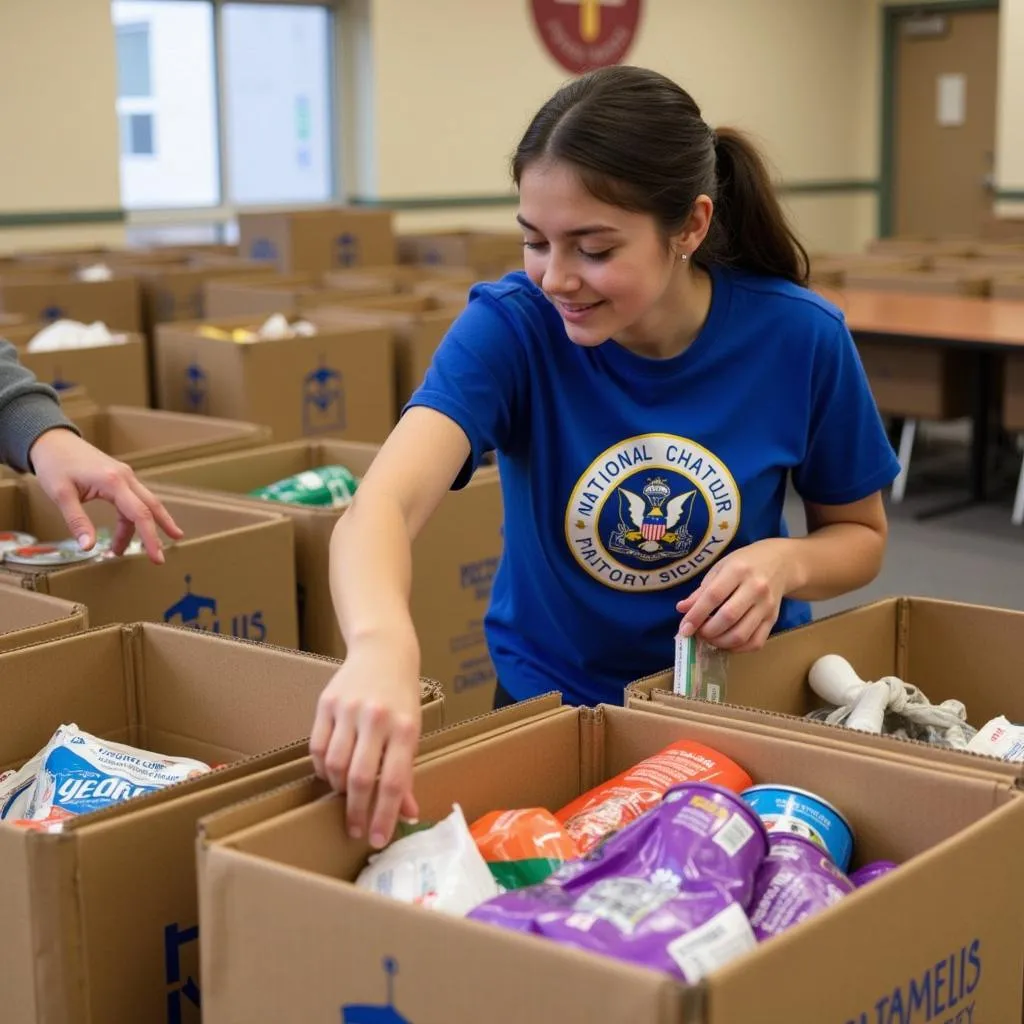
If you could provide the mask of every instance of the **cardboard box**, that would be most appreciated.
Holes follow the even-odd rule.
[[[0,767],[19,765],[40,750],[59,723],[70,722],[105,739],[229,766],[164,791],[69,821],[61,833],[43,834],[0,823],[0,904],[4,909],[0,983],[5,1024],[142,1022],[197,1023],[198,922],[194,844],[197,818],[308,771],[306,739],[318,696],[338,663],[268,647],[152,624],[109,627],[0,656]],[[433,686],[423,684],[424,719],[437,727],[444,717]]]
[[[942,238],[919,236],[895,236],[874,240],[866,247],[869,253],[906,255],[929,258],[940,256],[969,257],[976,255],[982,243],[980,239],[972,237]]]
[[[977,728],[1002,713],[1012,721],[1024,721],[1024,691],[1016,683],[1016,666],[1024,655],[1024,613],[917,597],[890,598],[834,615],[773,636],[759,653],[729,655],[726,704],[716,704],[673,696],[671,669],[632,683],[624,694],[627,707],[642,707],[646,702],[708,713],[720,718],[772,726],[829,744],[850,743],[888,754],[922,758],[952,765],[961,770],[996,764],[991,759],[888,736],[874,736],[804,718],[822,704],[806,682],[812,664],[824,654],[837,654],[847,659],[861,678],[869,682],[893,675],[920,688],[934,705],[953,698],[964,702],[969,722]]]
[[[4,333],[4,337],[19,348],[19,361],[42,381],[50,384],[59,391],[80,387],[86,389],[93,400],[101,404],[147,407],[149,403],[149,377],[147,347],[144,337],[137,334],[122,334],[123,341],[84,348],[34,352],[27,351],[27,344],[45,325],[33,324],[15,327]]]
[[[283,273],[304,272],[318,273],[342,267],[389,265],[396,262],[393,216],[391,210],[368,210],[349,207],[336,207],[260,214],[243,213],[238,216],[240,254],[244,257],[273,263]]]
[[[757,781],[775,781],[812,789],[844,810],[856,833],[856,864],[889,857],[901,868],[689,986],[652,971],[359,891],[350,884],[366,861],[368,847],[345,836],[341,798],[307,799],[300,782],[200,821],[199,871],[205,1020],[214,1024],[292,1019],[395,1020],[470,1022],[485,1014],[488,1021],[544,1024],[572,1020],[714,1024],[779,1020],[791,1024],[907,1019],[908,1004],[919,1019],[1015,1021],[1021,1012],[1024,880],[1008,851],[1024,829],[1024,802],[1005,773],[964,775],[759,734],[732,723],[698,723],[615,708],[547,710],[502,731],[453,745],[415,767],[415,788],[423,820],[437,820],[458,801],[469,821],[496,808],[542,806],[554,809],[678,738],[703,742],[742,764]],[[785,984],[781,1014],[768,1008],[780,984]],[[897,1018],[883,1015],[898,1004]]]
[[[462,490],[449,492],[413,544],[411,611],[421,645],[421,672],[444,685],[448,721],[455,722],[492,709],[495,679],[483,632],[483,621],[503,547],[501,494],[497,470],[486,466]],[[141,478],[158,493],[201,494],[214,501],[243,501],[246,507],[267,508],[269,503],[245,496],[253,489],[311,468],[342,463],[360,478],[367,471],[378,447],[334,441],[286,443],[232,456],[200,460],[143,473]],[[329,541],[336,523],[345,510],[271,504],[272,508],[290,516],[295,529],[303,647],[322,654],[344,657],[345,649],[333,608],[329,583]]]
[[[328,287],[323,280],[330,275],[310,274],[274,274],[258,279],[245,278],[208,280],[204,287],[206,316],[212,318],[268,316],[275,313],[295,316],[320,306],[345,301],[355,297],[387,294],[393,290],[393,282],[379,277],[360,277],[341,287]]]
[[[811,286],[838,288],[846,286],[849,275],[860,273],[897,273],[919,271],[925,268],[927,261],[925,256],[903,255],[884,253],[826,253],[816,254],[811,257]]]
[[[341,328],[321,323],[315,315],[308,316],[320,329],[316,336],[242,343],[201,336],[198,323],[161,325],[157,335],[158,404],[161,408],[260,423],[273,430],[275,440],[283,441],[320,436],[342,437],[354,441],[383,442],[394,425],[394,354],[389,331],[382,325],[364,324]],[[206,322],[227,331],[243,327],[255,331],[260,322],[238,319],[219,319]]]
[[[50,640],[80,632],[88,627],[88,613],[84,606],[10,586],[0,588],[0,652],[12,650],[18,647]]]
[[[109,281],[86,282],[55,274],[17,275],[11,274],[0,277],[0,310],[23,315],[29,320],[48,322],[59,319],[71,319],[85,323],[102,322],[113,330],[139,333],[143,329],[138,281],[129,275],[112,277]]]
[[[446,305],[436,298],[428,296],[415,296],[404,311],[389,309],[385,299],[368,299],[358,308],[328,306],[315,311],[318,320],[324,324],[351,326],[362,324],[383,324],[390,330],[395,356],[395,406],[398,416],[423,379],[438,347],[464,306]]]
[[[468,287],[477,282],[478,276],[472,267],[437,265],[419,265],[402,264],[394,266],[368,267],[327,272],[323,277],[324,285],[329,288],[361,291],[367,294],[416,293],[419,286],[430,285],[453,288]],[[377,286],[371,291],[371,285]]]
[[[1010,353],[1005,358],[1004,368],[1002,417],[1004,429],[1011,431],[1024,431],[1024,354]]]
[[[0,572],[16,579],[26,588],[86,606],[93,625],[141,620],[172,623],[294,648],[298,643],[293,526],[290,519],[271,508],[245,509],[168,494],[164,503],[185,534],[184,540],[165,544],[165,565],[153,565],[144,554],[95,559],[62,567],[26,568],[7,562],[0,564]],[[69,532],[60,513],[34,477],[25,476],[14,485],[0,485],[0,530],[20,530],[47,542],[66,538]],[[97,527],[115,528],[116,512],[107,502],[93,501],[85,506]]]
[[[917,294],[955,295],[963,297],[983,298],[988,296],[991,274],[986,274],[983,270],[957,271],[924,270],[920,271],[858,268],[847,272],[844,286],[851,289],[892,291]]]
[[[990,298],[1018,301],[1024,299],[1024,263],[1019,270],[1004,269],[992,278]]]
[[[522,232],[507,232],[474,230],[412,233],[402,234],[398,238],[399,262],[407,264],[442,265],[471,267],[483,281],[501,278],[510,264],[522,267],[523,247]]]
[[[3,337],[7,338],[7,332],[14,328],[25,324],[25,319],[22,315],[18,314],[0,312],[0,331]]]
[[[882,414],[930,420],[946,420],[969,415],[972,407],[971,381],[972,377],[971,353],[964,351],[941,349],[919,345],[858,340],[857,345],[861,360],[877,405]]]
[[[62,404],[67,414],[80,429],[84,438],[105,452],[138,469],[263,445],[271,439],[270,428],[253,423],[182,413],[118,406],[98,406],[90,400]]]

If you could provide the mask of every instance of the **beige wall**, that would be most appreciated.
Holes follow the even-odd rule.
[[[118,173],[118,141],[115,111],[116,69],[109,0],[0,0],[0,137],[4,156],[0,157],[0,214],[118,208],[120,204]],[[74,245],[103,238],[116,241],[123,237],[120,227],[82,225],[53,232],[39,229],[0,232],[0,248],[53,244]]]
[[[877,165],[876,147],[864,146],[864,120],[875,85],[862,57],[877,32],[877,13],[870,0],[730,0],[711,4],[703,0],[647,0],[641,30],[627,61],[660,70],[691,90],[711,124],[732,124],[755,133],[780,179],[799,181],[874,178]],[[491,194],[508,190],[507,159],[534,110],[567,78],[535,36],[526,3],[473,4],[463,0],[439,0],[411,5],[407,0],[373,0],[376,195],[381,196]],[[808,245],[832,248],[861,244],[871,234],[873,198],[860,194],[793,196],[787,203]],[[465,223],[511,225],[512,211],[489,209],[441,215],[435,213],[402,215],[401,225],[426,227],[456,215]]]
[[[1001,0],[1000,22],[999,91],[997,119],[997,144],[996,177],[998,187],[1005,190],[1024,191],[1024,0]],[[1024,216],[1024,202],[1000,203],[998,212],[1002,215]]]

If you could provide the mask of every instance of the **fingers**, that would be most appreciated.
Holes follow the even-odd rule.
[[[415,722],[408,720],[397,720],[393,725],[384,754],[377,794],[377,800],[370,831],[370,843],[377,848],[382,848],[390,840],[402,810],[412,789],[412,766],[415,755],[418,731]],[[418,813],[406,817],[418,817]]]
[[[82,506],[76,487],[68,480],[57,487],[51,495],[59,510],[71,534],[85,550],[91,549],[95,542],[95,528]]]
[[[702,629],[710,616],[728,599],[735,589],[738,582],[737,573],[728,566],[713,576],[709,573],[702,582],[700,587],[686,600],[693,600],[684,616],[679,632],[684,636],[691,636]]]
[[[771,633],[774,623],[773,621],[766,621],[757,629],[753,636],[748,642],[733,649],[735,653],[752,653],[761,650],[765,645]]]
[[[713,638],[705,635],[707,631],[712,625],[716,625],[721,611],[711,618],[701,635],[713,646],[723,650],[734,650],[748,643],[762,626],[765,620],[764,612],[757,605],[748,608],[731,627],[725,628]]]
[[[165,560],[161,541],[157,532],[154,514],[147,505],[136,493],[132,486],[129,475],[120,477],[106,496],[114,505],[120,518],[115,535],[114,550],[116,554],[122,555],[133,533],[137,531],[147,554],[152,562],[162,565]]]
[[[385,742],[384,728],[387,712],[385,708],[374,704],[366,704],[360,709],[357,734],[346,781],[338,790],[346,792],[347,825],[348,833],[357,839],[365,835],[368,827],[370,801],[381,763]],[[394,800],[396,818],[398,800]]]
[[[161,501],[133,475],[130,482],[132,489],[150,510],[157,525],[168,537],[177,540],[184,536],[184,531],[180,528]]]
[[[327,766],[327,757],[329,748],[335,728],[335,718],[327,690],[325,690],[318,703],[309,741],[309,749],[315,772],[317,776],[329,782],[335,788]]]
[[[115,554],[119,556],[123,555],[135,532],[135,528],[133,523],[122,515],[119,515],[112,540],[111,550]]]

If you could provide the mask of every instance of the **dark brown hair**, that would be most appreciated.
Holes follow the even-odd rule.
[[[541,159],[564,160],[576,169],[585,188],[600,201],[653,216],[666,238],[682,228],[698,195],[707,194],[716,204],[709,234],[694,257],[699,264],[723,263],[749,272],[781,277],[802,285],[808,280],[808,255],[789,225],[776,196],[765,164],[756,147],[740,132],[726,127],[715,132],[706,124],[694,99],[676,83],[652,70],[617,65],[591,72],[563,86],[536,114],[522,138],[512,161],[512,174],[517,188],[527,167]]]

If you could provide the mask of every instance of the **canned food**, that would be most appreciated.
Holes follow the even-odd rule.
[[[14,549],[30,545],[37,543],[37,538],[27,533],[12,531],[0,531],[0,559],[8,551]]]
[[[4,553],[4,562],[30,567],[58,566],[88,561],[96,558],[98,553],[94,550],[86,551],[81,549],[76,540],[70,539],[53,543],[38,543],[16,547]]]
[[[853,849],[853,830],[839,810],[816,794],[802,789],[783,785],[758,785],[745,790],[742,795],[763,820],[769,833],[788,833],[809,839],[828,852],[841,872],[847,872]]]

